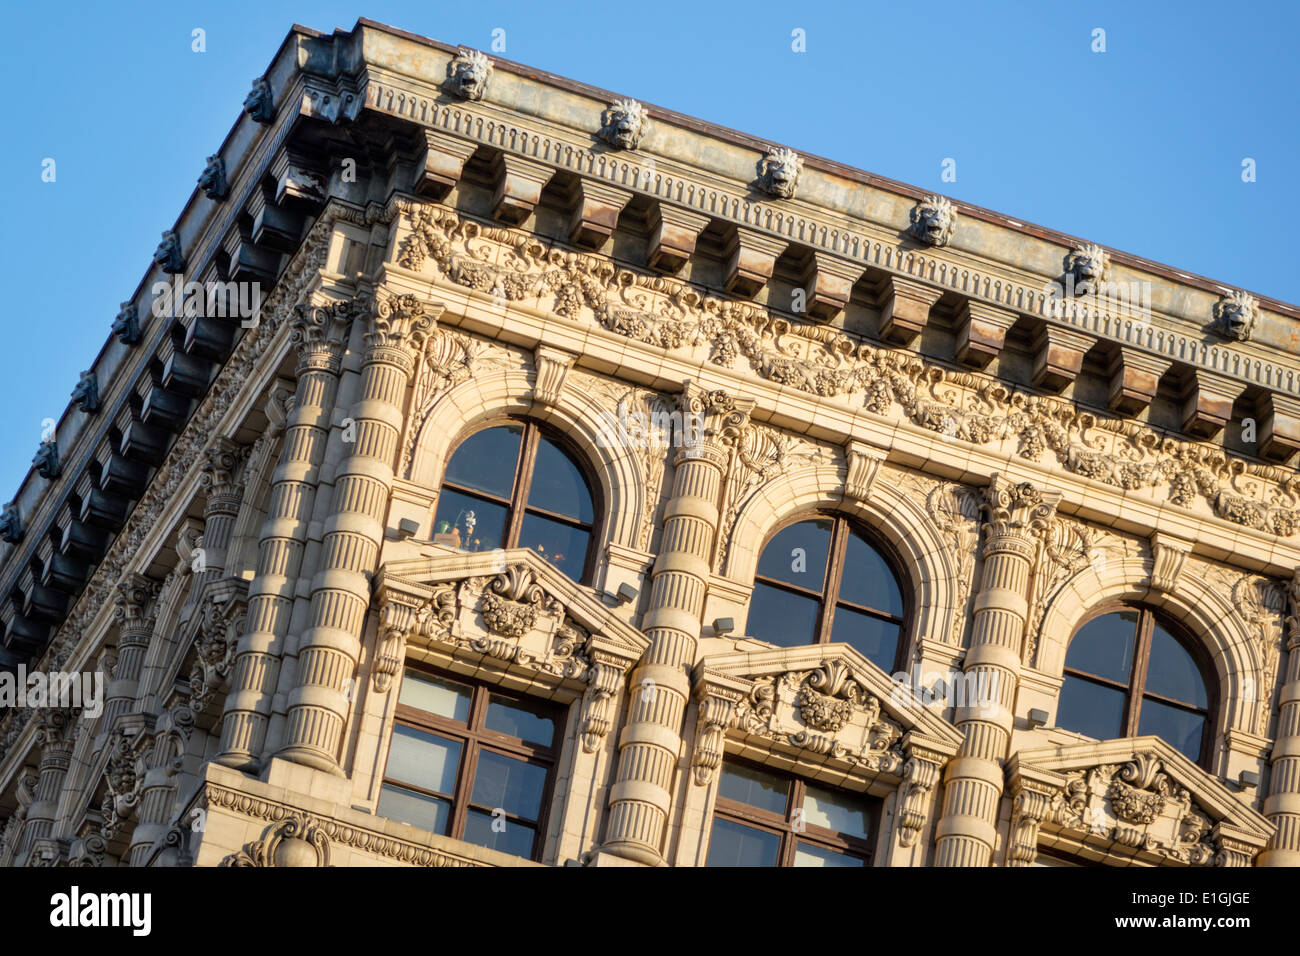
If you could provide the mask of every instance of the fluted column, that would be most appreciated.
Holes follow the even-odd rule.
[[[25,864],[27,855],[36,841],[51,835],[53,828],[60,793],[69,768],[74,740],[74,726],[77,714],[68,708],[43,708],[36,711],[37,740],[41,750],[35,794],[26,814],[26,827],[18,857],[19,864]]]
[[[681,398],[684,438],[674,461],[674,482],[671,499],[665,506],[661,547],[652,573],[650,603],[642,627],[651,644],[629,681],[630,701],[628,723],[621,736],[617,777],[610,796],[610,812],[604,849],[608,852],[647,864],[663,863],[663,838],[671,804],[674,772],[681,752],[684,715],[690,693],[689,672],[694,663],[719,517],[720,489],[728,459],[727,444],[747,422],[752,400],[736,400],[721,391],[707,392],[688,382]]]
[[[222,576],[227,563],[227,552],[244,493],[244,466],[247,460],[247,449],[226,437],[214,438],[205,451],[202,465],[201,480],[204,497],[204,529],[202,539],[203,565],[195,575],[191,588],[193,594],[200,594],[207,583]]]
[[[159,587],[155,581],[141,574],[133,573],[127,575],[118,583],[115,601],[115,614],[119,629],[117,645],[117,660],[105,693],[105,706],[96,740],[102,743],[111,732],[118,717],[130,710],[135,700],[144,659],[152,636],[157,610],[156,603]]]
[[[129,862],[133,867],[145,864],[154,845],[167,831],[176,794],[176,787],[189,737],[195,722],[194,712],[183,703],[164,715],[156,731],[154,742],[143,761],[144,778],[141,782],[138,821],[130,841]]]
[[[994,701],[979,700],[956,711],[956,724],[965,737],[957,757],[948,764],[942,817],[937,830],[936,866],[989,866],[996,839],[996,826],[1013,721],[1013,712],[1028,611],[1028,589],[1039,538],[1053,518],[1060,493],[1042,493],[1027,483],[1013,484],[996,474],[984,495],[984,566],[980,588],[975,601],[970,644],[963,669],[968,687],[990,687]]]
[[[297,381],[292,410],[287,417],[280,460],[272,479],[266,519],[261,531],[256,574],[249,588],[246,630],[237,647],[230,692],[225,703],[219,763],[247,770],[256,767],[263,748],[284,638],[288,631],[294,591],[299,573],[333,409],[348,325],[358,306],[350,301],[321,307],[299,306],[291,323],[291,337],[298,350]]]
[[[1258,866],[1300,866],[1300,569],[1296,570],[1289,587],[1290,611],[1286,621],[1288,628],[1286,678],[1280,693],[1276,737],[1271,757],[1270,792],[1264,803],[1264,813],[1277,828],[1265,851],[1258,858]],[[1268,693],[1270,688],[1262,688],[1261,693]]]
[[[313,581],[308,627],[298,649],[297,683],[288,700],[281,757],[337,774],[339,745],[349,709],[344,686],[354,675],[370,593],[369,575],[376,570],[404,413],[405,392],[417,358],[434,329],[440,305],[426,309],[415,296],[404,295],[380,300],[368,321],[358,399],[349,414],[354,432],[349,456],[341,463],[335,479],[334,494],[321,545],[320,567]]]

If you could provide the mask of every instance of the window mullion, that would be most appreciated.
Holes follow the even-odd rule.
[[[528,423],[525,428],[512,492],[512,499],[507,526],[507,547],[519,547],[519,539],[530,488],[539,430],[532,423]]]

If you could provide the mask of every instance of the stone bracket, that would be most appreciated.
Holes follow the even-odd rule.
[[[864,271],[860,265],[814,250],[805,278],[806,302],[807,311],[810,316],[821,321],[831,321],[847,306],[854,285]]]
[[[1242,384],[1202,370],[1193,370],[1184,394],[1182,414],[1184,431],[1198,438],[1209,439],[1219,434],[1232,418],[1234,402],[1244,388]]]
[[[502,152],[498,154],[495,164],[497,179],[492,205],[493,217],[509,226],[519,226],[530,216],[538,203],[543,189],[553,176],[555,171],[553,167],[514,155]]]
[[[1151,587],[1166,593],[1173,593],[1187,556],[1191,551],[1192,543],[1162,532],[1156,532],[1151,539],[1153,566],[1151,574]]]
[[[930,310],[941,294],[941,290],[914,281],[894,276],[889,278],[881,318],[880,337],[886,341],[901,345],[909,345],[918,337],[928,321]]]
[[[1084,356],[1096,342],[1093,336],[1074,330],[1046,324],[1034,340],[1033,349],[1035,356],[1032,380],[1034,385],[1052,392],[1061,392],[1076,379],[1082,367]]]
[[[745,298],[751,298],[768,283],[771,277],[776,260],[782,255],[788,244],[786,240],[737,228],[725,254],[724,287],[727,292]]]
[[[583,179],[579,179],[574,189],[575,204],[569,227],[570,242],[581,248],[598,251],[612,235],[616,227],[619,215],[633,196],[630,191],[599,182]]]
[[[959,363],[982,371],[995,359],[1004,347],[1007,332],[1017,320],[1016,313],[968,298],[963,303],[957,319],[956,359]]]
[[[652,229],[647,247],[649,266],[657,271],[668,273],[677,273],[685,266],[694,252],[698,238],[711,220],[707,216],[660,202],[651,212]]]
[[[465,162],[472,156],[478,146],[473,142],[448,135],[432,128],[424,128],[426,142],[416,169],[414,188],[417,193],[435,199],[441,199],[456,185],[462,173]]]
[[[1259,427],[1259,452],[1262,457],[1285,464],[1300,450],[1300,399],[1268,392],[1258,402],[1258,414],[1261,420]]]
[[[1160,357],[1128,347],[1121,346],[1116,351],[1108,367],[1110,386],[1108,404],[1110,409],[1124,415],[1136,415],[1148,407],[1156,395],[1160,380],[1171,366],[1171,362]]]

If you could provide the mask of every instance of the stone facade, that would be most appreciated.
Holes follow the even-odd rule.
[[[746,137],[715,131],[664,110],[361,20],[349,34],[293,30],[200,179],[200,188],[149,264],[2,522],[3,668],[105,674],[103,713],[39,706],[10,708],[0,721],[0,861],[7,865],[526,865],[529,860],[378,814],[407,667],[549,707],[557,726],[533,859],[548,865],[700,865],[707,861],[725,766],[738,760],[873,802],[872,865],[1024,866],[1052,858],[1117,865],[1243,866],[1300,864],[1300,424],[1299,309]],[[780,647],[758,639],[749,612],[763,543],[797,516],[842,514],[891,554],[905,598],[901,670],[996,689],[986,707],[900,691],[899,678],[845,642]],[[467,434],[506,418],[536,422],[563,438],[590,475],[595,506],[589,571],[576,580],[526,546],[468,552],[433,525],[448,459]],[[1057,724],[1071,637],[1098,610],[1122,603],[1160,614],[1207,662],[1206,748],[1198,762],[1156,733],[1097,740]],[[265,294],[256,318],[156,314],[153,286],[176,275],[201,283],[258,283]]]

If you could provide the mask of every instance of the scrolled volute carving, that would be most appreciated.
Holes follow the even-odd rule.
[[[292,816],[270,826],[265,830],[261,839],[248,844],[241,850],[224,858],[219,865],[225,867],[330,867],[330,841],[324,829],[305,816]]]

